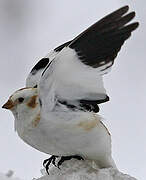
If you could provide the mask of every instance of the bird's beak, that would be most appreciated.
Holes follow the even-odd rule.
[[[7,109],[12,109],[14,106],[14,104],[12,100],[9,100],[1,107]]]

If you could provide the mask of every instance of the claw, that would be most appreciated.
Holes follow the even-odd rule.
[[[56,162],[55,161],[57,156],[54,156],[56,157],[52,159],[52,164],[56,167],[57,167],[56,164]]]
[[[56,167],[55,161],[58,156],[53,156],[55,155],[52,156],[49,158],[43,161],[43,165],[45,168],[48,175],[49,175],[49,167],[51,163]]]
[[[68,160],[75,159],[80,160],[84,160],[81,156],[75,155],[73,156],[62,156],[57,165],[57,166],[60,170],[60,166],[62,165],[62,163]]]

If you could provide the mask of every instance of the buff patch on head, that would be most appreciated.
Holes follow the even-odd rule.
[[[31,97],[30,100],[27,105],[28,106],[32,108],[35,108],[36,107],[38,103],[36,102],[37,96],[38,95],[35,95]]]

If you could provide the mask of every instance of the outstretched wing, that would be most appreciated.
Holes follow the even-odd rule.
[[[72,42],[70,41],[67,42],[59,46],[47,54],[47,56],[43,58],[33,67],[26,80],[26,87],[36,87],[38,84],[40,80],[42,73],[48,64],[48,63],[52,61],[56,56],[64,47],[69,45]]]
[[[109,99],[106,94],[106,91],[103,84],[102,75],[108,72],[113,64],[116,57],[122,46],[127,39],[131,36],[131,32],[135,30],[138,26],[137,22],[126,25],[129,22],[134,18],[136,12],[132,12],[127,14],[129,7],[125,6],[110,14],[94,24],[89,28],[74,39],[68,46],[64,48],[60,51],[52,62],[46,68],[42,75],[40,83],[40,98],[42,102],[43,106],[49,109],[53,108],[53,103],[62,102],[66,104],[73,105],[77,102],[82,101],[92,103],[100,103],[108,101]]]
[[[104,65],[109,63],[111,67],[113,63],[124,42],[130,37],[132,31],[133,31],[137,28],[138,24],[137,22],[126,26],[125,25],[132,20],[135,16],[135,12],[132,12],[126,15],[123,15],[129,10],[128,6],[126,6],[122,8],[105,17],[96,23],[73,40],[69,46],[72,49],[74,49],[78,56],[80,61],[87,65],[88,65],[94,68],[98,68]],[[101,70],[104,71],[104,68]]]

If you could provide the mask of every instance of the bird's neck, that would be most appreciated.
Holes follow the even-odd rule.
[[[26,130],[28,130],[34,128],[33,125],[33,123],[36,118],[36,115],[37,117],[40,113],[40,105],[38,104],[33,110],[33,108],[29,110],[25,111],[23,111],[19,112],[15,118],[15,129],[17,132],[20,137],[24,132]]]

